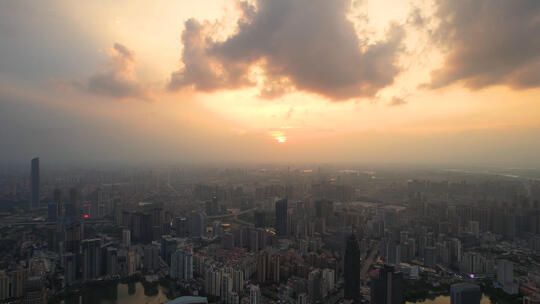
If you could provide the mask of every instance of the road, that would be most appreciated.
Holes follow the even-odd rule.
[[[208,216],[205,218],[210,219],[221,219],[233,217],[236,217],[240,215],[252,212],[258,209],[258,208],[255,207],[255,208],[248,209],[237,213],[225,214],[220,215]]]
[[[360,274],[361,281],[365,281],[367,273],[369,270],[374,261],[374,260],[377,256],[379,244],[378,244],[374,246],[364,264],[361,269]]]
[[[55,221],[29,221],[31,222],[25,221],[27,222],[14,222],[2,223],[1,227],[8,226],[24,226],[43,225],[50,225],[58,223]],[[99,224],[114,223],[110,220],[102,219],[95,220],[92,220],[86,219],[87,220],[82,220],[80,221],[85,223],[92,224]]]

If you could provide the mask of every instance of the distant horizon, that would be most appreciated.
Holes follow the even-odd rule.
[[[493,170],[533,172],[538,171],[540,174],[540,164],[537,168],[529,165],[518,166],[518,165],[465,163],[405,162],[362,162],[342,161],[327,162],[307,161],[303,162],[299,161],[270,161],[266,162],[262,161],[132,161],[82,162],[49,162],[45,159],[39,157],[41,170],[94,170],[145,169],[187,169],[191,170],[202,169],[242,169],[253,170],[257,169],[296,170],[313,170],[314,172],[318,169],[325,170],[368,170],[372,169],[383,170],[434,170],[447,171],[457,173],[466,173],[469,171],[476,174],[484,172],[487,173],[496,174],[488,170]],[[24,171],[30,168],[30,159],[26,162],[10,162],[9,164],[0,162],[0,170],[11,170]]]
[[[22,164],[38,154],[46,164],[73,165],[192,163],[351,163],[408,164],[434,166],[540,167],[540,72],[540,6],[537,1],[445,0],[380,1],[334,0],[204,0],[193,2],[164,0],[158,5],[152,1],[75,2],[56,0],[41,2],[22,0],[0,2],[0,122],[0,165]]]

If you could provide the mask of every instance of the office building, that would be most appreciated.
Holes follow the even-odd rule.
[[[205,218],[204,214],[200,213],[192,213],[189,218],[189,236],[193,238],[200,238],[204,237],[205,233],[206,224],[205,223]]]
[[[372,282],[371,291],[371,297],[372,303],[379,304],[403,304],[403,276],[401,272],[396,272],[393,266],[385,265],[379,269],[377,277],[373,278]]]
[[[510,294],[516,294],[518,291],[517,285],[514,281],[514,277],[513,262],[506,260],[497,260],[497,281],[502,287],[504,292]]]
[[[118,274],[118,250],[115,248],[111,247],[107,247],[106,250],[106,257],[105,274],[109,276],[114,276]]]
[[[132,237],[138,242],[143,244],[147,244],[151,243],[153,238],[152,227],[151,215],[147,213],[139,212],[133,212],[131,216],[131,227]]]
[[[193,279],[193,257],[192,253],[184,249],[177,249],[171,256],[171,260],[170,275],[173,279],[182,280],[189,280]]]
[[[265,213],[262,211],[255,211],[254,214],[254,222],[255,228],[264,228],[265,226]]]
[[[77,262],[77,257],[75,254],[71,253],[67,253],[63,256],[64,262],[63,260],[64,270],[64,280],[66,284],[69,284],[73,282],[77,279],[77,271],[78,267]]]
[[[321,291],[322,287],[321,280],[321,273],[320,269],[313,269],[308,275],[308,293],[309,295],[310,303],[316,303],[322,300],[322,295]]]
[[[35,158],[31,160],[31,175],[30,179],[31,185],[31,209],[34,209],[39,208],[40,200],[40,175],[39,158]]]
[[[82,227],[80,223],[71,223],[66,226],[65,231],[64,241],[65,251],[77,254],[80,252],[80,247],[82,236]]]
[[[69,202],[65,206],[65,217],[71,222],[78,222],[80,217],[78,204],[79,194],[78,189],[74,188],[70,188],[70,198]]]
[[[258,285],[251,285],[249,289],[250,293],[250,299],[249,303],[252,304],[261,304],[261,293],[260,289]]]
[[[131,231],[127,229],[123,229],[122,234],[122,244],[124,247],[129,249],[131,246]]]
[[[279,236],[283,237],[287,236],[288,220],[288,214],[287,210],[288,208],[288,204],[287,199],[283,199],[278,201],[277,200],[275,207],[276,225],[275,227],[277,236]]]
[[[482,296],[480,288],[478,285],[471,284],[465,283],[460,283],[451,285],[451,304],[479,304]]]
[[[171,257],[173,253],[177,250],[177,245],[176,240],[169,235],[163,235],[161,238],[161,257],[169,266],[171,263]]]
[[[160,249],[153,245],[148,245],[144,247],[144,255],[143,266],[145,271],[148,272],[155,272],[159,270],[160,266],[160,255],[159,257]]]
[[[97,238],[93,239],[86,239],[81,242],[81,246],[83,258],[83,280],[89,280],[96,279],[100,276],[101,264],[100,258],[101,256],[101,240]]]
[[[349,300],[353,300],[356,302],[358,302],[360,298],[360,250],[358,241],[355,234],[351,234],[348,238],[346,243],[346,247],[344,261],[344,277],[345,281],[344,292],[344,298]]]
[[[55,205],[56,205],[57,211],[56,213],[58,218],[60,218],[64,216],[64,208],[62,202],[62,194],[61,189],[56,188],[53,192],[53,197]]]
[[[220,298],[222,303],[228,303],[228,300],[230,296],[233,291],[233,280],[230,274],[228,273],[223,273],[221,279],[221,291]]]
[[[57,209],[56,204],[55,202],[51,202],[48,204],[47,215],[48,213],[47,220],[52,222],[56,221],[57,217]]]
[[[306,304],[310,303],[308,301],[308,295],[305,293],[300,293],[299,295],[298,293],[297,300],[297,304]]]
[[[235,268],[233,271],[233,291],[237,293],[241,293],[244,289],[244,271],[241,269]]]

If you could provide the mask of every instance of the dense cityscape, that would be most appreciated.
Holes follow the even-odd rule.
[[[0,0],[0,304],[540,304],[540,0]]]
[[[456,303],[538,303],[540,276],[540,189],[539,172],[527,170],[459,170],[397,167],[342,168],[338,166],[248,165],[231,169],[221,166],[102,169],[43,169],[43,160],[31,159],[27,172],[10,169],[0,171],[1,207],[0,300],[4,302],[39,303],[173,303],[414,303],[448,296]],[[127,293],[121,288],[127,284]]]

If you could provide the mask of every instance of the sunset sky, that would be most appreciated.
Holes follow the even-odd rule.
[[[365,162],[467,164],[536,167],[540,165],[540,0],[413,0],[407,1],[385,0],[246,0],[185,0],[51,1],[0,1],[0,162],[25,161],[36,156],[53,163],[102,162],[120,161],[175,162],[251,161],[262,162]]]

